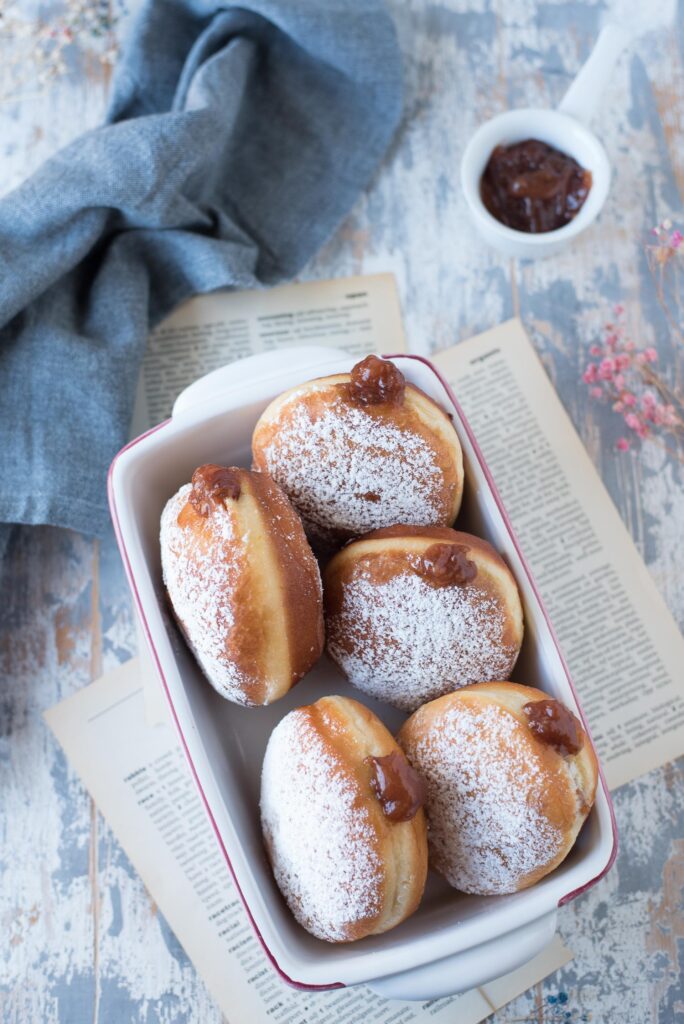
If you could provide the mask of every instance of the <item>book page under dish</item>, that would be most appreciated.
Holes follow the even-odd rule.
[[[519,321],[513,320],[432,357],[459,400],[491,472],[548,611],[592,731],[610,789],[615,789],[684,753],[684,639],[650,575]]]
[[[133,659],[45,713],[46,720],[155,901],[230,1024],[327,1024],[338,1021],[350,1024],[406,1024],[433,1020],[476,1024],[573,958],[557,937],[527,965],[478,989],[448,998],[417,1003],[383,1000],[364,986],[321,992],[296,991],[284,983],[273,970],[254,933],[220,850],[164,705],[155,701],[155,725],[148,719],[144,693],[148,683],[161,692],[150,665]]]
[[[160,324],[150,335],[139,380],[132,437],[169,417],[175,399],[183,389],[198,378],[231,362],[252,355],[293,346],[311,345],[341,348],[360,357],[372,352],[401,352],[406,348],[399,300],[394,274],[381,274],[290,284],[262,290],[214,292],[192,298]]]

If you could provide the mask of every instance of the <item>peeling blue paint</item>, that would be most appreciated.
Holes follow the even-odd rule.
[[[112,919],[108,930],[108,934],[113,937],[120,935],[123,927],[123,922],[121,898],[121,894],[118,885],[111,885],[108,890],[111,905]]]

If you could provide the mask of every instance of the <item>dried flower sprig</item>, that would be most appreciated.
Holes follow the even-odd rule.
[[[615,321],[605,325],[605,332],[602,341],[593,344],[589,350],[593,360],[587,364],[582,376],[592,398],[610,403],[612,410],[622,418],[630,434],[618,438],[616,446],[619,451],[628,451],[636,440],[653,440],[684,463],[682,448],[684,442],[684,404],[681,397],[666,384],[655,368],[659,355],[653,347],[638,348],[628,335],[624,322],[624,310],[621,305],[614,308]]]
[[[678,228],[674,228],[670,220],[666,219],[658,225],[651,229],[652,234],[657,239],[657,243],[651,247],[657,252],[657,261],[663,263],[677,256],[684,258],[684,235]]]
[[[670,326],[677,339],[684,345],[684,312],[681,307],[684,302],[681,277],[684,266],[684,233],[678,228],[673,226],[670,220],[666,219],[652,229],[652,242],[646,246],[646,258],[655,283],[657,297]]]
[[[0,102],[19,99],[26,94],[43,90],[68,71],[68,59],[73,53],[93,59],[105,67],[113,64],[116,58],[117,46],[114,30],[118,17],[111,13],[108,0],[66,0],[49,20],[37,19],[22,11],[16,0],[0,0],[0,59],[2,70],[2,88],[0,92]]]

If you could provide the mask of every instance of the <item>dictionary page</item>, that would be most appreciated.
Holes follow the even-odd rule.
[[[553,623],[588,719],[610,788],[615,788],[684,753],[684,639],[651,577],[519,321],[514,320],[433,356],[434,362],[446,376],[464,410],[494,478]]]
[[[523,967],[477,990],[443,999],[417,1003],[382,1000],[364,986],[315,993],[298,991],[285,984],[273,970],[255,936],[220,850],[173,728],[158,704],[157,725],[146,717],[143,690],[149,682],[147,665],[133,659],[45,713],[46,720],[155,901],[230,1024],[331,1024],[405,1024],[435,1020],[450,1024],[476,1024],[572,958],[557,936],[544,951]]]
[[[394,274],[380,274],[292,284],[261,290],[215,292],[191,298],[150,334],[140,376],[134,418],[133,437],[170,416],[173,404],[180,391],[198,378],[233,361],[255,354],[292,346],[311,345],[342,348],[359,358],[371,352],[395,353],[406,349],[399,301]]]

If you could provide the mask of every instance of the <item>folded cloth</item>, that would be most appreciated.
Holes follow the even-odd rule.
[[[334,229],[370,177],[397,127],[401,108],[401,68],[393,27],[379,0],[248,0],[220,5],[204,0],[145,0],[120,60],[107,125],[79,137],[0,203],[0,517],[0,523],[51,523],[98,535],[107,527],[105,482],[108,464],[127,438],[138,371],[148,330],[189,295],[227,286],[254,287],[294,275]]]

